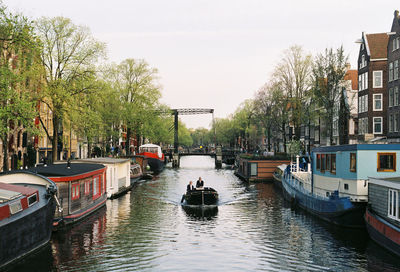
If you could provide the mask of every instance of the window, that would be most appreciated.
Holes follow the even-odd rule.
[[[381,88],[383,87],[382,82],[382,76],[383,72],[381,71],[373,71],[373,88]]]
[[[12,214],[12,215],[17,213],[23,210],[22,205],[20,200],[18,200],[14,202],[9,204],[10,214]]]
[[[398,60],[395,60],[394,63],[393,79],[393,80],[397,80],[399,75],[399,73]]]
[[[398,106],[399,104],[399,93],[398,86],[397,86],[395,87],[394,88],[394,95],[393,102],[393,106]]]
[[[320,168],[321,164],[321,154],[317,154],[317,164],[316,169],[319,170],[320,170],[321,166]]]
[[[321,172],[324,172],[325,171],[326,163],[326,159],[325,154],[321,154]]]
[[[80,190],[79,182],[75,182],[77,183],[72,183],[71,188],[71,199],[74,200],[79,199],[80,195],[80,191],[79,188]]]
[[[392,42],[392,51],[395,51],[397,49],[396,46],[396,39],[393,39]]]
[[[366,61],[364,53],[361,58],[360,68],[364,68],[366,65]]]
[[[373,110],[376,111],[382,111],[382,94],[373,94],[373,101],[374,99],[373,106]]]
[[[388,217],[389,217],[393,219],[399,220],[399,194],[397,190],[389,189],[388,192]]]
[[[331,156],[330,154],[326,154],[326,168],[324,168],[328,171],[332,170],[331,169]]]
[[[100,179],[99,176],[93,178],[93,198],[96,198],[100,196],[101,194],[100,185],[101,187],[100,183]]]
[[[394,95],[393,88],[390,88],[389,91],[389,107],[393,107]]]
[[[257,163],[250,163],[250,175],[253,176],[257,176]]]
[[[399,122],[400,114],[396,114],[394,117],[394,124],[393,128],[396,133],[397,131],[398,133],[400,124]]]
[[[359,76],[359,91],[364,90],[368,88],[368,72],[366,72],[360,75]]]
[[[336,172],[336,154],[331,154],[331,173],[335,174]]]
[[[37,195],[36,193],[28,197],[28,206],[32,206],[33,204],[37,203],[38,200]]]
[[[347,190],[349,189],[349,186],[346,182],[344,185],[344,189]]]
[[[382,134],[382,121],[383,117],[375,117],[374,116],[373,121],[374,134]]]
[[[368,111],[368,95],[365,95],[364,98],[365,102],[364,100],[364,107],[365,105],[364,112],[366,112]]]
[[[85,195],[89,195],[90,191],[90,180],[86,180],[85,183]]]
[[[352,172],[356,172],[356,153],[350,153],[350,171]]]
[[[396,153],[378,153],[378,165],[377,170],[380,172],[395,172],[396,170]]]
[[[394,130],[394,117],[391,113],[389,116],[389,132],[393,132]]]
[[[393,62],[392,62],[390,63],[389,64],[389,82],[393,80]]]

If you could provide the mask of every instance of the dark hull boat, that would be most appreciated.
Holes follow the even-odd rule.
[[[146,159],[148,160],[148,164],[150,168],[150,170],[154,172],[155,173],[159,173],[164,169],[165,165],[165,158],[164,154],[163,154],[160,146],[152,144],[146,144],[139,147],[139,151],[138,155],[142,156]]]
[[[187,205],[214,205],[217,203],[218,199],[218,194],[216,190],[210,187],[204,187],[204,189],[197,189],[192,191],[188,191],[184,196],[184,200],[185,200]]]
[[[51,237],[53,220],[56,207],[56,201],[54,197],[57,191],[55,183],[48,179],[35,174],[23,172],[14,172],[0,175],[0,269],[18,260],[48,243]]]

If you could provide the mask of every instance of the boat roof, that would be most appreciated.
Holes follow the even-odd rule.
[[[398,144],[350,144],[348,145],[341,145],[327,146],[315,147],[312,149],[312,153],[319,152],[328,152],[347,151],[368,150],[400,150],[400,145]]]
[[[147,147],[151,147],[162,148],[158,145],[152,144],[146,144],[142,145],[138,148]]]
[[[36,192],[38,190],[37,189],[20,185],[16,185],[8,184],[0,182],[0,203],[3,203],[10,200],[15,199],[23,195],[30,195]]]
[[[72,161],[72,163],[80,162],[89,163],[93,163],[110,164],[115,164],[127,162],[130,162],[130,159],[113,158],[105,157],[97,157],[99,158],[94,158],[80,159]]]
[[[74,176],[95,171],[101,169],[105,168],[105,166],[101,164],[89,163],[71,163],[71,166],[68,170],[67,163],[60,163],[58,164],[53,164],[46,166],[40,166],[28,169],[29,171],[40,174],[47,177],[63,177]]]

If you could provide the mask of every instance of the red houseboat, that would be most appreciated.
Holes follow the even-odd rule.
[[[106,192],[106,168],[103,164],[80,163],[62,163],[45,166],[41,166],[29,169],[32,171],[47,177],[58,185],[58,197],[62,207],[62,211],[56,211],[53,225],[55,229],[61,226],[73,223],[82,219],[106,204],[107,197]]]

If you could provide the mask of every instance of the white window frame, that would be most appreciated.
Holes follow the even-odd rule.
[[[394,132],[398,132],[399,130],[399,123],[400,119],[399,121],[400,116],[399,114],[395,114],[393,117],[394,122],[393,129]]]
[[[390,189],[388,191],[388,217],[393,219],[399,221],[400,217],[399,216],[399,192],[398,190]],[[392,200],[392,201],[389,200],[393,199]]]
[[[383,117],[373,117],[373,134],[382,134],[383,132]],[[376,119],[380,119],[380,129],[381,127],[380,131],[375,131],[375,126],[376,122],[375,121]]]
[[[399,77],[399,61],[397,60],[394,61],[393,76],[393,80],[397,80]]]
[[[389,107],[393,107],[394,95],[393,88],[390,88],[389,91]]]
[[[383,94],[381,93],[379,94],[373,94],[373,111],[383,111]],[[379,100],[380,100],[380,104],[381,106],[380,108],[376,108],[376,101]]]
[[[364,112],[368,112],[368,94],[364,96],[365,102],[364,101],[365,108]]]
[[[393,114],[390,114],[389,117],[389,123],[388,121],[389,127],[389,132],[393,132],[394,124],[394,118]]]
[[[390,62],[389,65],[389,76],[388,80],[389,82],[393,81],[393,62]]]
[[[399,104],[399,90],[398,86],[396,86],[394,87],[393,96],[393,106],[398,106]]]
[[[373,88],[382,88],[383,86],[383,71],[381,70],[379,71],[373,71]],[[376,77],[379,76],[380,78],[380,84],[378,85],[376,81]]]

